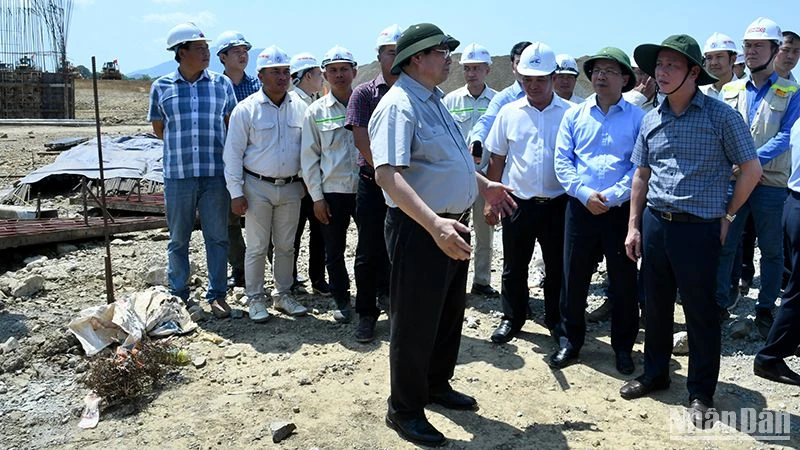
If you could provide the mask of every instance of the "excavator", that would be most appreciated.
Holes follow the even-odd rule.
[[[108,80],[122,80],[122,74],[119,69],[118,61],[115,58],[115,60],[103,63],[102,72],[99,79]]]

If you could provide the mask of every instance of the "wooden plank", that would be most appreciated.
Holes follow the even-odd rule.
[[[89,226],[85,226],[83,218],[71,219],[45,219],[34,221],[0,220],[0,249],[64,242],[94,238],[99,238],[104,235],[102,218],[89,218]],[[166,220],[162,217],[121,217],[108,224],[110,234],[118,234],[162,228],[166,227]]]

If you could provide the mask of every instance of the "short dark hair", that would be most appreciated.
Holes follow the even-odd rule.
[[[782,33],[783,39],[784,37],[784,42],[791,43],[796,40],[800,40],[800,35],[792,31],[785,31]]]
[[[512,47],[510,54],[510,58],[513,62],[513,60],[515,56],[520,56],[523,51],[527,46],[531,45],[531,42],[526,41],[522,41],[517,43]]]
[[[187,51],[190,47],[191,42],[185,42],[175,47],[175,54],[174,58],[179,64],[181,61],[179,51],[183,49]]]

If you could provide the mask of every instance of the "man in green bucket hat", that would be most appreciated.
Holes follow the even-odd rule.
[[[390,263],[390,304],[391,320],[390,367],[391,388],[386,423],[404,439],[421,445],[438,446],[446,443],[446,438],[428,422],[424,412],[425,404],[434,403],[449,409],[472,410],[477,408],[476,399],[453,389],[449,381],[453,375],[459,348],[466,300],[466,284],[470,253],[468,219],[472,205],[480,192],[496,214],[509,214],[515,205],[505,186],[488,180],[475,171],[473,159],[457,125],[442,101],[443,93],[437,86],[447,79],[451,62],[450,54],[460,43],[433,24],[424,23],[410,26],[397,41],[397,55],[391,69],[399,78],[381,100],[371,117],[368,127],[377,184],[384,190],[387,207],[385,234]]]
[[[635,48],[634,57],[640,68],[654,78],[667,99],[643,118],[631,159],[637,168],[633,178],[628,233],[625,243],[627,256],[635,261],[642,257],[641,269],[644,286],[646,327],[644,349],[644,374],[621,387],[620,395],[628,401],[669,387],[675,290],[680,289],[690,343],[687,384],[690,404],[689,415],[695,426],[705,428],[713,424],[713,398],[719,374],[721,337],[715,297],[716,272],[720,252],[730,223],[761,177],[761,169],[748,128],[738,113],[727,105],[702,93],[697,86],[713,83],[716,79],[703,69],[701,49],[694,39],[686,35],[674,35],[665,39],[661,45],[645,44]],[[727,186],[734,163],[742,169],[733,197],[727,202]]]
[[[560,304],[561,314],[559,350],[547,360],[551,368],[560,369],[576,361],[585,340],[586,326],[584,311],[592,274],[596,265],[596,250],[599,246],[606,259],[610,289],[608,295],[612,310],[611,345],[615,353],[615,365],[620,374],[631,375],[635,369],[631,354],[638,331],[637,276],[636,264],[628,258],[623,251],[629,217],[631,181],[635,168],[630,159],[644,112],[624,99],[621,94],[634,88],[636,81],[628,56],[619,48],[605,47],[585,61],[583,68],[595,91],[584,103],[567,111],[561,122],[556,143],[554,163],[556,177],[570,197],[566,207],[564,242],[564,273]]]

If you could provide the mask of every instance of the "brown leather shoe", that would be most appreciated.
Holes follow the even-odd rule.
[[[210,303],[211,310],[213,315],[218,319],[222,318],[226,318],[230,317],[231,313],[231,308],[227,303],[224,298],[219,298]]]

